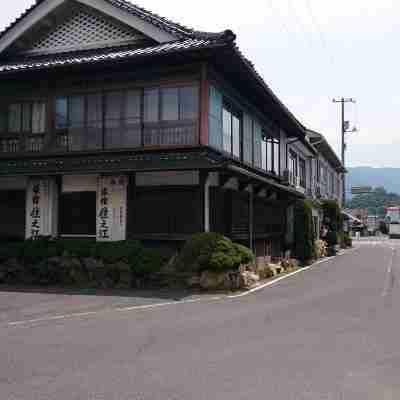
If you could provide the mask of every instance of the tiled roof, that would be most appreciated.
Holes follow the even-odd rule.
[[[18,71],[46,69],[59,66],[65,66],[72,65],[97,63],[109,61],[115,61],[156,55],[169,54],[179,52],[202,49],[226,45],[226,42],[222,40],[187,39],[182,41],[177,41],[144,48],[128,49],[122,50],[110,49],[92,52],[63,54],[55,56],[45,57],[38,59],[32,59],[16,63],[0,64],[0,74]]]
[[[217,38],[227,33],[226,32],[218,33],[212,33],[196,31],[153,13],[126,0],[104,0],[114,6],[140,18],[177,37],[177,39],[191,38],[204,39]],[[38,0],[27,9],[16,19],[0,33],[0,38],[4,35],[26,16],[42,3],[46,0]]]
[[[308,129],[307,132],[310,137],[310,141],[313,146],[325,157],[338,172],[347,172],[343,165],[338,156],[325,137],[321,133],[313,131]]]

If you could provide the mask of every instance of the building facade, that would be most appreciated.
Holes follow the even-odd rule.
[[[342,196],[343,178],[346,171],[338,157],[323,135],[314,131],[308,130],[307,135],[309,143],[317,150],[317,156],[311,161],[311,172],[312,180],[311,189],[309,193],[309,197],[313,203],[313,215],[316,235],[319,237],[323,220],[323,214],[321,208],[322,201],[327,200],[335,200],[342,208]]]
[[[0,227],[0,237],[26,239],[42,237],[85,238],[107,241],[132,239],[179,242],[198,232],[216,231],[251,246],[258,255],[279,255],[284,248],[289,208],[296,200],[310,194],[314,187],[313,166],[316,150],[310,143],[307,130],[280,101],[238,49],[233,32],[212,33],[195,31],[161,17],[123,0],[39,0],[0,35],[0,211],[3,217]]]

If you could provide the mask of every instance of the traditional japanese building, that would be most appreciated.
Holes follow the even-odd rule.
[[[43,236],[70,238],[92,238],[101,241],[114,241],[135,238],[143,240],[178,242],[200,231],[216,231],[255,247],[259,255],[278,253],[283,249],[289,204],[305,195],[287,182],[288,150],[287,142],[295,141],[309,148],[304,127],[280,101],[236,46],[234,33],[229,30],[219,33],[199,32],[168,20],[123,0],[37,0],[35,4],[0,34],[0,236],[27,238]]]

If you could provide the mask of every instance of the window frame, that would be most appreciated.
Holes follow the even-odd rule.
[[[222,112],[222,136],[223,140],[222,147],[224,152],[229,154],[232,157],[239,160],[243,160],[243,113],[233,106],[224,97],[223,101]],[[229,114],[230,118],[230,152],[225,147],[225,131],[224,120],[225,122],[224,114],[225,112]],[[234,149],[235,142],[234,139],[234,118],[238,119],[238,153],[240,154],[235,154]],[[253,138],[254,136],[254,122],[253,124]]]
[[[37,138],[49,135],[47,153],[61,153],[118,150],[145,147],[144,138],[145,125],[151,124],[164,138],[163,142],[158,144],[154,142],[151,146],[160,147],[185,145],[186,146],[198,146],[201,111],[201,89],[199,83],[195,81],[188,81],[184,83],[151,85],[127,85],[127,87],[103,88],[84,90],[63,90],[53,95],[48,95],[44,98],[36,99],[8,99],[0,104],[1,117],[0,136],[0,153],[22,153],[29,147],[28,137]],[[119,125],[126,135],[133,135],[136,128],[138,137],[128,140],[121,132],[121,138],[108,147],[105,141],[106,135],[106,95],[111,92],[121,92],[123,96],[120,113]],[[161,92],[176,89],[178,93],[178,119],[162,120],[163,104]],[[82,97],[83,118],[78,125],[82,132],[76,134],[77,139],[75,145],[71,142],[72,138],[71,101],[75,97]],[[145,90],[157,90],[157,120],[153,122],[146,122],[144,112]],[[44,113],[44,133],[33,133],[33,128],[42,126],[40,115],[35,119],[33,113],[34,103],[44,104],[44,112],[38,105],[37,112]],[[17,116],[16,132],[10,132],[10,114],[9,107],[14,104],[19,105],[20,109]],[[93,119],[89,115],[90,110],[89,100],[91,96],[101,96],[101,107],[94,98],[92,109],[98,109]],[[23,112],[23,104],[27,104],[30,110],[29,119],[29,128],[23,129],[23,125],[27,126],[27,120]],[[129,95],[131,93],[138,93],[140,108],[139,115],[136,101],[129,102]],[[57,118],[57,101],[66,101],[65,110],[61,105],[62,118]],[[38,151],[43,152],[44,142]],[[95,129],[90,136],[90,128]],[[129,112],[133,107],[135,111]],[[95,133],[96,128],[99,132]]]
[[[263,169],[269,173],[274,175],[279,176],[281,171],[281,142],[280,138],[268,133],[269,130],[263,129],[263,134],[262,145],[264,149],[265,159],[266,160],[262,160],[262,165],[266,165]]]
[[[299,183],[302,188],[306,189],[307,183],[307,172],[306,161],[303,157],[299,156],[298,158],[299,174]]]
[[[45,138],[49,131],[48,119],[50,111],[47,99],[41,98],[32,98],[28,99],[14,99],[6,103],[4,101],[1,105],[1,112],[4,125],[0,133],[0,153],[34,153],[41,152],[45,144]],[[43,106],[43,127],[43,131],[33,132],[35,115],[34,110],[37,103]],[[13,106],[19,106],[19,126],[17,130],[11,130],[10,109]],[[28,119],[26,119],[27,111],[28,109]]]

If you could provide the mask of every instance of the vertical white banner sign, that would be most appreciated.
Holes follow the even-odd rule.
[[[122,241],[126,239],[126,225],[127,203],[127,184],[128,180],[126,176],[107,176],[105,177],[100,177],[99,180],[97,195],[98,202],[97,217],[97,241]]]
[[[26,217],[26,239],[37,239],[41,237],[57,237],[58,200],[58,191],[56,183],[53,178],[34,178],[29,180],[27,188]]]

